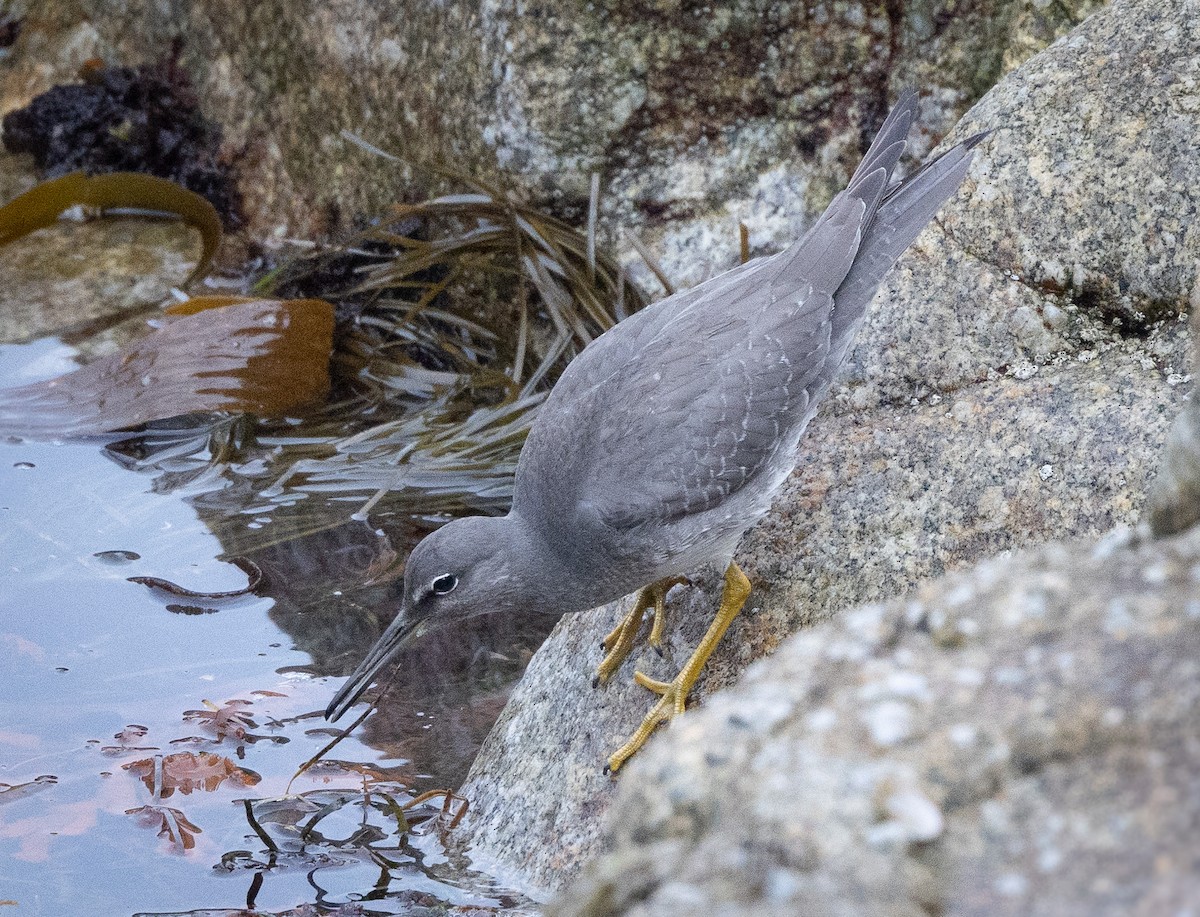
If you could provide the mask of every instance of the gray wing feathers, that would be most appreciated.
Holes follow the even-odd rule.
[[[861,238],[861,230],[867,214],[866,206],[863,200],[844,192],[837,196],[823,215],[819,223],[798,243],[774,257],[779,266],[770,283],[775,300],[784,297],[791,288],[799,289],[811,285],[814,289],[831,295],[844,281],[853,264]],[[887,178],[880,173],[880,182]]]
[[[832,291],[851,270],[866,210],[861,200],[846,196],[833,205],[824,224],[800,252],[783,252],[766,268],[770,273],[715,297],[704,296],[679,314],[603,382],[584,394],[573,407],[603,420],[590,430],[578,496],[587,495],[588,511],[609,527],[630,528],[651,521],[667,521],[713,508],[757,476],[805,421],[828,360]]]
[[[817,289],[833,291],[844,275],[838,277],[839,264],[822,276],[803,276],[804,271],[820,271],[824,264],[815,248],[804,260],[796,260],[795,254],[809,251],[809,245],[825,230],[825,224],[841,214],[841,201],[848,197],[863,201],[868,221],[885,193],[892,172],[906,145],[906,138],[917,112],[917,95],[907,90],[902,94],[883,124],[848,185],[802,239],[772,259],[758,259],[739,266],[691,290],[683,291],[622,321],[622,335],[603,335],[587,347],[570,365],[556,387],[568,394],[584,390],[608,375],[607,366],[632,354],[660,331],[675,313],[692,308],[699,299],[722,296],[735,297],[751,277],[772,269],[774,261],[803,284],[811,280]]]
[[[628,406],[619,423],[598,433],[589,448],[595,458],[583,488],[589,497],[589,512],[609,527],[628,529],[653,521],[664,522],[709,510],[753,479],[775,454],[795,412],[806,413],[810,400],[809,390],[828,354],[828,314],[832,299],[810,292],[793,311],[788,337],[803,339],[786,341],[781,334],[754,328],[751,318],[728,319],[684,349],[662,338],[646,350],[659,384],[647,392],[619,392],[606,385],[604,403],[595,412],[602,417],[622,403]],[[803,326],[801,335],[791,329]]]
[[[607,333],[593,340],[568,366],[554,388],[555,395],[567,399],[601,381],[612,373],[612,367],[621,365],[662,331],[664,327],[701,301],[732,303],[740,290],[755,285],[758,273],[771,274],[773,258],[758,258],[729,270],[691,289],[680,291],[637,312],[622,321],[619,334]]]
[[[625,528],[697,514],[717,506],[769,467],[779,471],[782,449],[792,446],[845,354],[850,338],[883,276],[964,178],[978,137],[961,144],[900,185],[888,187],[916,113],[916,94],[903,94],[848,184],[804,237],[779,255],[751,262],[639,312],[591,344],[573,361],[542,407],[518,466],[514,510],[524,503],[539,503],[535,517],[566,527],[594,524]]]

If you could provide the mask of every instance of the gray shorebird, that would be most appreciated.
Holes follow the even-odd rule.
[[[712,562],[725,568],[723,592],[715,618],[693,655],[670,683],[634,676],[660,699],[627,742],[609,757],[605,770],[617,771],[663,721],[680,712],[701,670],[750,593],[750,582],[731,557],[743,533],[769,510],[772,498],[792,469],[798,441],[842,363],[873,295],[891,266],[961,184],[982,134],[957,145],[902,182],[891,181],[917,111],[917,96],[908,91],[891,111],[851,180],[802,239],[779,254],[754,260],[643,309],[596,339],[571,362],[537,414],[518,462],[512,508],[504,517],[473,517],[451,521],[418,544],[407,561],[401,610],[331,702],[325,715],[335,721],[353,704],[396,653],[429,630],[476,615],[520,609],[558,615],[593,608],[640,589],[631,610],[603,641],[605,653],[595,680],[605,682],[628,656],[648,610],[655,614],[649,641],[657,648],[662,635],[664,594],[690,571]]]

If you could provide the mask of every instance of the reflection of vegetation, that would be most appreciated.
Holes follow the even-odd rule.
[[[147,805],[127,810],[126,814],[136,817],[143,826],[156,829],[157,835],[168,842],[172,849],[181,852],[193,849],[196,843],[195,836],[202,833],[202,829],[187,819],[183,812],[177,808],[159,805]]]
[[[236,764],[228,757],[205,751],[197,753],[182,752],[166,755],[156,755],[124,764],[122,768],[140,779],[151,793],[152,803],[126,810],[126,814],[135,817],[143,826],[155,829],[158,836],[166,841],[175,852],[183,852],[195,848],[195,835],[202,833],[202,828],[190,821],[180,809],[162,804],[162,800],[171,797],[177,790],[185,795],[195,792],[213,792],[223,784],[240,787],[254,786],[262,779],[259,775]]]
[[[363,510],[392,491],[394,502],[404,502],[413,513],[456,512],[466,505],[478,510],[502,510],[509,504],[517,456],[542,395],[537,393],[491,405],[480,405],[465,419],[456,418],[454,408],[461,392],[451,391],[433,403],[436,409],[417,412],[332,442],[333,453],[319,459],[300,459],[263,496],[282,496],[290,492],[337,495],[358,492],[374,493]]]
[[[224,783],[244,787],[256,785],[261,779],[259,775],[236,764],[232,759],[210,752],[180,752],[148,758],[126,763],[121,767],[141,779],[156,801],[171,797],[177,790],[186,796],[195,791],[212,792]]]
[[[337,304],[339,320],[334,357],[335,401],[300,423],[259,422],[252,434],[222,418],[204,429],[156,430],[112,447],[127,465],[167,472],[172,482],[194,485],[220,468],[207,489],[235,484],[221,495],[271,517],[271,524],[249,534],[238,524],[238,552],[337,525],[371,510],[418,514],[504,511],[509,501],[516,458],[540,402],[575,353],[644,300],[612,259],[596,252],[595,239],[485,184],[454,176],[470,190],[413,205],[397,205],[386,222],[362,232],[343,246],[302,257],[267,276],[258,285],[259,292],[289,296],[322,296]]]
[[[425,871],[423,845],[415,840],[434,833],[441,844],[466,813],[468,801],[447,790],[433,790],[414,797],[401,786],[367,780],[362,792],[328,789],[274,798],[243,801],[247,823],[265,846],[257,855],[245,849],[226,852],[217,868],[229,871],[252,870],[256,880],[247,899],[251,906],[264,871],[291,868],[304,869],[317,892],[316,907],[326,907],[325,892],[317,883],[315,866],[336,865],[340,859],[366,860],[381,869],[376,887],[360,896],[359,901],[381,901],[394,895],[390,887],[393,877],[412,873],[415,869]]]
[[[300,793],[249,799],[260,782],[259,774],[246,767],[256,753],[248,749],[260,741],[287,742],[288,737],[277,734],[284,725],[304,723],[313,715],[306,712],[280,720],[270,714],[276,698],[287,703],[287,694],[271,691],[254,691],[254,700],[230,699],[221,704],[205,702],[204,709],[184,711],[183,721],[200,725],[208,736],[176,736],[169,744],[207,745],[212,749],[158,753],[124,762],[120,768],[148,791],[148,798],[124,812],[140,826],[153,830],[171,852],[181,854],[197,849],[205,832],[203,812],[213,817],[212,800],[196,799],[216,793],[226,804],[235,793],[249,829],[242,832],[250,848],[226,851],[215,868],[229,872],[246,871],[253,875],[247,901],[251,906],[266,873],[282,870],[304,870],[317,892],[317,906],[327,905],[316,873],[321,867],[370,863],[377,869],[378,883],[363,895],[363,900],[380,900],[397,895],[395,886],[407,883],[440,884],[436,867],[444,858],[447,842],[467,812],[468,800],[448,790],[412,791],[408,763],[391,766],[347,761],[323,761],[312,775],[331,786]],[[134,724],[116,734],[117,744],[104,749],[106,754],[125,757],[140,750],[148,739],[148,727]],[[150,748],[164,744],[159,737]],[[304,709],[292,702],[291,711]]]
[[[468,801],[446,790],[432,790],[413,797],[401,785],[371,782],[365,790],[316,790],[301,794],[245,801],[247,822],[266,846],[268,855],[300,851],[307,844],[354,849],[391,868],[401,864],[388,861],[388,854],[395,854],[403,848],[405,837],[419,828],[423,834],[435,829],[453,830],[467,812]]]
[[[128,470],[156,473],[155,491],[166,493],[185,487],[195,487],[202,490],[218,486],[223,471],[240,457],[254,441],[255,432],[252,420],[244,415],[188,415],[150,424],[140,434],[112,442],[104,449],[107,456]]]

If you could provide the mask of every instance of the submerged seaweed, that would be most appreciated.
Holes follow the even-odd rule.
[[[201,503],[223,512],[211,514],[215,531],[242,552],[355,520],[415,515],[430,519],[474,512],[501,513],[509,506],[517,456],[542,400],[573,356],[598,335],[647,302],[612,258],[597,252],[593,226],[584,233],[485,183],[443,173],[468,189],[416,204],[396,205],[386,219],[347,240],[292,260],[261,279],[253,289],[263,295],[321,296],[334,304],[337,319],[331,368],[333,398],[298,421],[260,419],[235,456],[213,443],[227,440],[227,420],[208,431],[189,426],[173,431],[162,428],[109,448],[134,468],[165,472],[158,485],[210,483],[214,490]],[[248,532],[238,516],[250,504],[271,522]]]

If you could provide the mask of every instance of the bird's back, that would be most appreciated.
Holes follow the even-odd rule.
[[[791,466],[797,438],[844,359],[869,302],[890,267],[964,178],[977,137],[956,147],[906,181],[888,188],[916,113],[916,96],[907,93],[893,109],[848,185],[803,238],[779,254],[751,262],[636,313],[593,342],[570,365],[540,411],[518,465],[513,512],[541,521],[545,537],[565,547],[595,541],[671,555],[709,538],[727,541],[754,522]],[[603,529],[606,537],[589,539],[588,533]],[[613,531],[629,533],[624,543]]]

